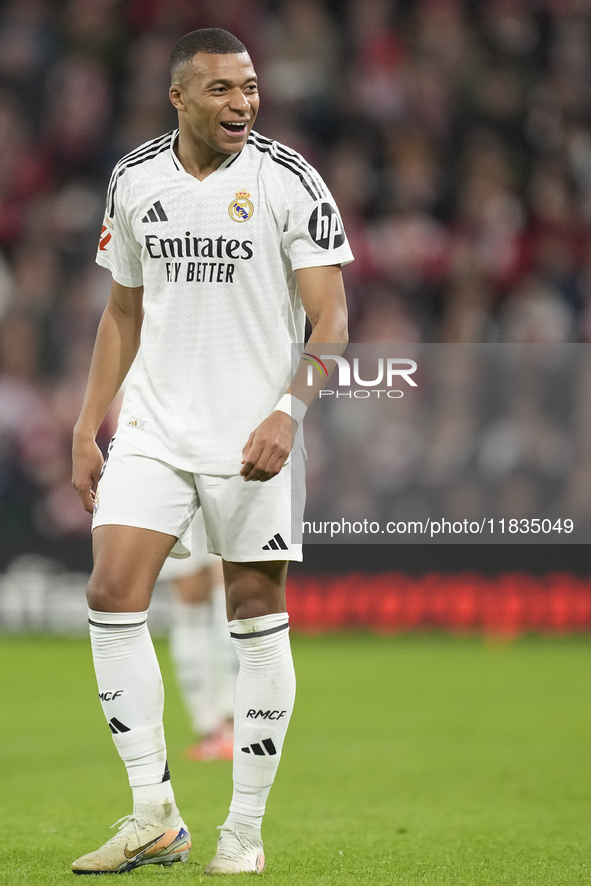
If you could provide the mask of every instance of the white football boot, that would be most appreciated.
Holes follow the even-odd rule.
[[[262,841],[258,829],[252,826],[243,824],[237,825],[223,825],[218,828],[221,832],[218,841],[216,854],[206,867],[204,873],[210,875],[219,875],[240,873],[245,872],[262,873],[265,867],[265,860]]]
[[[186,864],[191,846],[190,834],[181,819],[176,827],[150,822],[132,814],[121,819],[112,826],[120,825],[118,833],[97,850],[81,857],[72,863],[72,871],[77,874],[123,873],[143,865],[154,864],[169,866],[178,861]]]

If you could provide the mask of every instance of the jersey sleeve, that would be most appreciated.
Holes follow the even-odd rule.
[[[344,265],[354,260],[339,212],[333,197],[318,173],[302,159],[299,167],[294,166],[295,174],[289,177],[289,191],[284,191],[287,201],[287,223],[282,238],[282,245],[294,271],[301,268],[334,265]]]
[[[131,287],[143,286],[143,280],[140,245],[135,238],[125,211],[123,197],[124,189],[123,184],[119,179],[118,169],[116,166],[108,188],[107,203],[96,258],[98,264],[110,270],[114,280],[124,286]]]

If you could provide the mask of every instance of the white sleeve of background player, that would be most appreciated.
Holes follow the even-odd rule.
[[[283,191],[288,203],[287,225],[282,237],[282,245],[294,270],[309,267],[346,264],[354,260],[335,201],[319,175],[308,167],[313,173],[314,179],[306,175],[304,184],[298,176],[291,176],[289,191]]]
[[[97,251],[96,262],[111,271],[114,280],[121,285],[129,287],[138,287],[143,285],[143,279],[141,259],[141,247],[134,236],[124,208],[125,183],[116,179],[117,169],[115,169],[110,183],[107,200],[107,204]]]

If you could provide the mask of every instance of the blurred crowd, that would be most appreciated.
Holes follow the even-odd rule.
[[[176,125],[168,95],[170,50],[179,37],[196,27],[225,27],[246,43],[260,76],[262,107],[257,130],[297,148],[320,170],[337,199],[357,261],[346,269],[353,342],[587,342],[591,337],[591,4],[585,0],[118,0],[5,0],[0,9],[0,533],[37,531],[57,536],[87,533],[88,521],[68,483],[70,435],[79,407],[97,323],[108,297],[109,275],[93,264],[107,183],[113,164],[126,152]],[[108,420],[102,430],[103,444],[112,431]]]

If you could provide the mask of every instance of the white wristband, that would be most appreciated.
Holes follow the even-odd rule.
[[[280,411],[284,412],[297,421],[299,426],[307,411],[307,407],[302,401],[290,394],[285,394],[280,400],[273,411]]]

